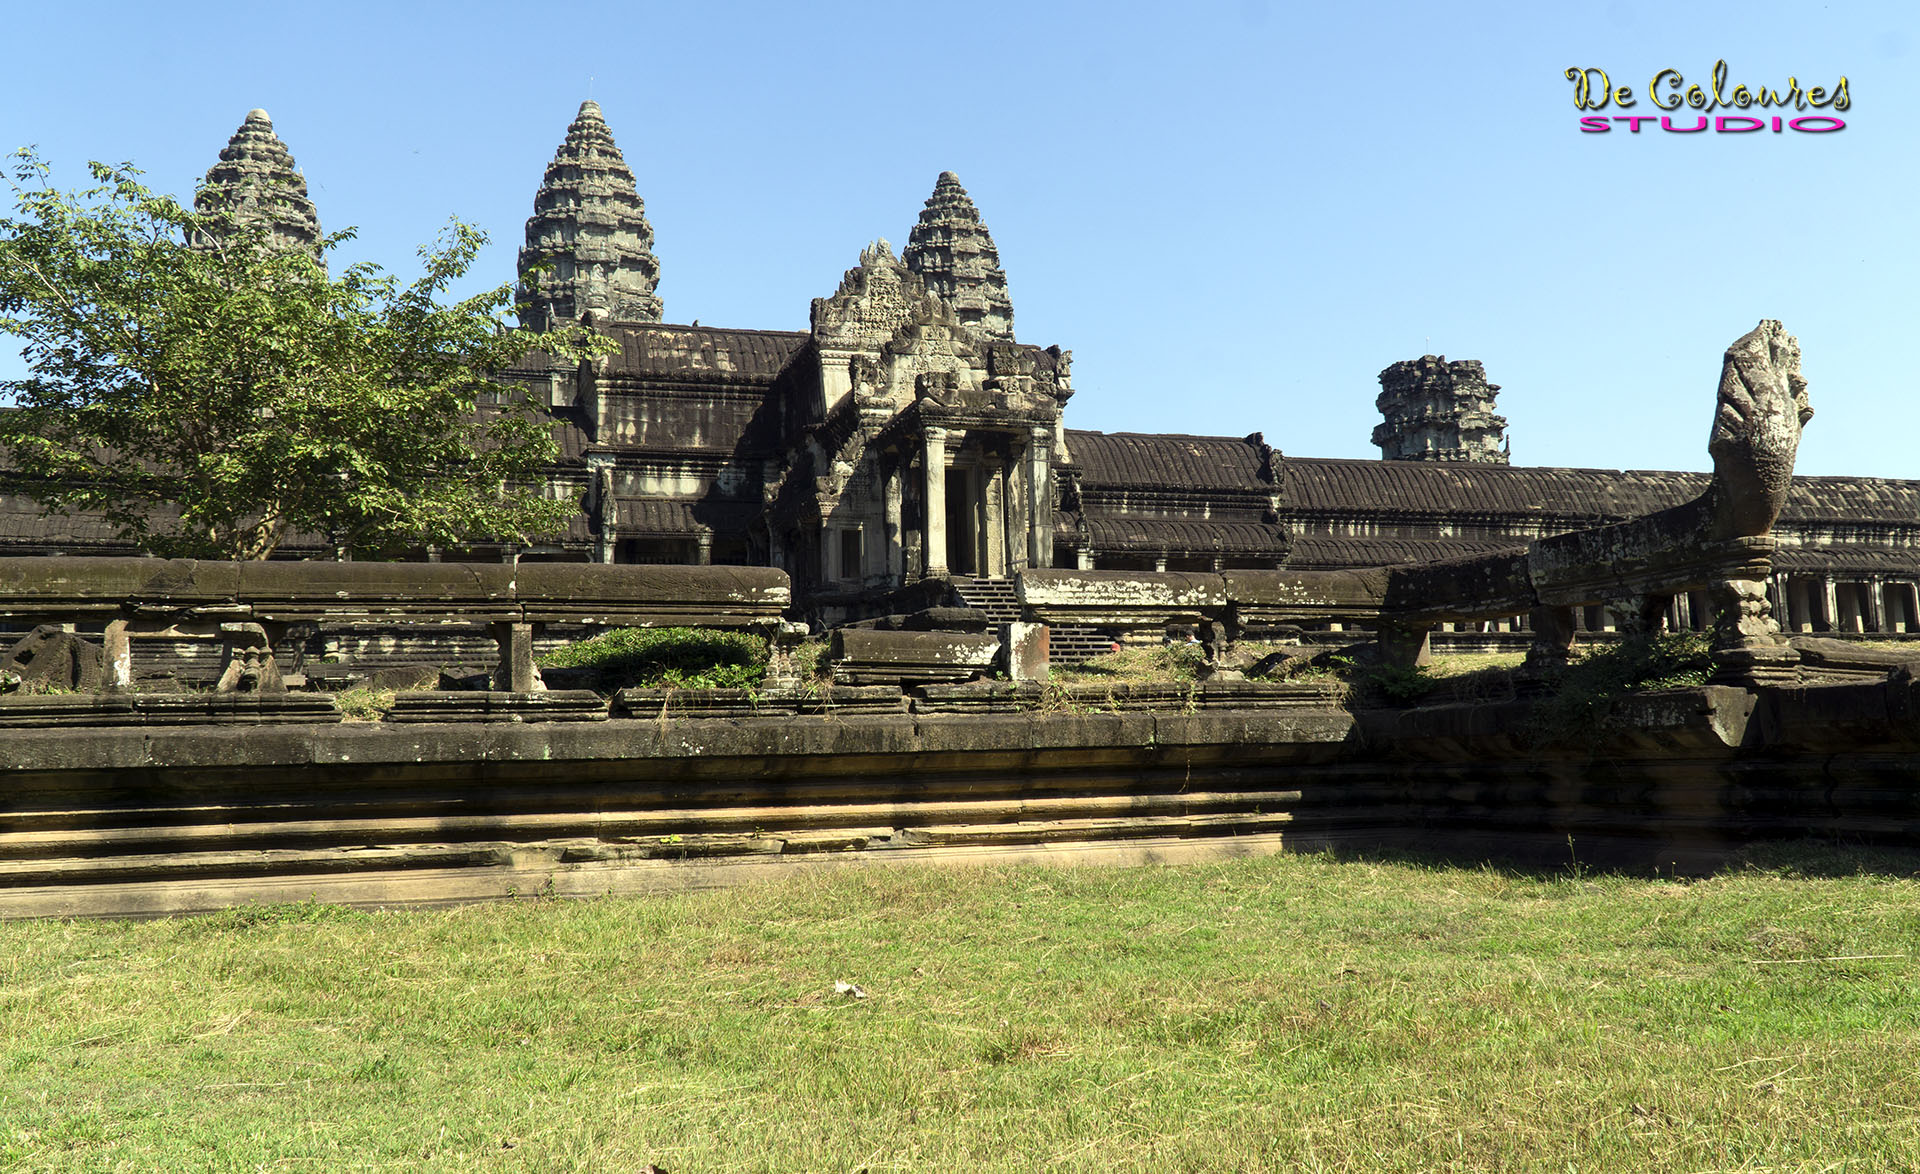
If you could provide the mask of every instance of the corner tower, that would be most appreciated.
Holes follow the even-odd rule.
[[[286,145],[276,136],[268,112],[257,108],[250,111],[204,179],[194,199],[196,211],[204,215],[231,215],[236,223],[246,226],[264,226],[272,243],[306,251],[318,260],[322,231],[306,185]]]
[[[660,268],[652,250],[653,234],[634,180],[595,101],[583,101],[539,188],[518,263],[522,325],[534,330],[577,321],[590,310],[621,321],[659,322],[663,303],[655,294]]]
[[[1381,448],[1383,459],[1508,465],[1509,459],[1505,435],[1506,419],[1493,411],[1499,386],[1487,383],[1482,363],[1472,360],[1448,362],[1444,356],[1427,355],[1417,360],[1394,363],[1379,374],[1382,390],[1375,403],[1385,420],[1373,430],[1372,442]]]
[[[958,321],[988,340],[1013,341],[1013,308],[995,244],[976,207],[953,172],[942,172],[911,233],[901,260],[953,308]]]

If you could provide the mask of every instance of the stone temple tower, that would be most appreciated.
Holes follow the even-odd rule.
[[[322,234],[315,205],[288,149],[275,133],[268,113],[254,108],[220,154],[218,162],[208,171],[195,199],[195,210],[204,215],[231,214],[241,225],[264,225],[274,243],[307,251],[320,260],[318,247]]]
[[[548,168],[536,198],[518,263],[522,325],[535,330],[578,321],[589,310],[622,321],[659,322],[663,303],[655,294],[660,268],[652,252],[653,236],[635,181],[596,102],[584,101]]]
[[[981,222],[978,210],[953,172],[942,172],[911,233],[901,260],[954,309],[958,320],[989,340],[1013,341],[1013,309],[996,248],[987,226]]]
[[[1501,464],[1510,463],[1504,431],[1507,420],[1493,411],[1499,386],[1488,384],[1481,362],[1472,360],[1448,362],[1444,356],[1427,355],[1417,360],[1396,362],[1380,373],[1381,392],[1375,401],[1385,420],[1373,430],[1372,442],[1381,448],[1383,459]]]

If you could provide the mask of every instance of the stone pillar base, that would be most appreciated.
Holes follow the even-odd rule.
[[[496,691],[521,693],[546,691],[546,687],[533,660],[533,624],[504,622],[490,625],[499,650],[499,662],[494,674],[493,685]]]
[[[1708,587],[1708,597],[1714,609],[1713,654],[1716,665],[1712,683],[1748,687],[1792,684],[1798,680],[1799,653],[1781,637],[1772,616],[1764,579],[1733,579],[1713,581]]]
[[[1046,681],[1050,672],[1050,630],[1047,625],[1038,623],[1014,622],[1002,625],[1001,636],[1003,667],[1009,680],[1015,682]]]
[[[1430,640],[1430,628],[1423,626],[1409,626],[1383,623],[1378,629],[1376,638],[1380,648],[1383,663],[1400,668],[1412,668],[1425,667],[1431,663]]]
[[[1533,637],[1524,661],[1513,673],[1514,688],[1519,695],[1534,696],[1550,692],[1570,663],[1577,630],[1575,610],[1572,606],[1536,606],[1529,610],[1528,627]]]
[[[1800,658],[1797,649],[1784,645],[1714,649],[1715,668],[1710,684],[1747,688],[1789,686],[1798,683]]]

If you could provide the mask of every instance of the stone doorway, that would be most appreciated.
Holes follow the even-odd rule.
[[[976,470],[962,465],[948,468],[945,502],[948,567],[954,575],[975,576],[978,567],[976,530],[975,526]]]

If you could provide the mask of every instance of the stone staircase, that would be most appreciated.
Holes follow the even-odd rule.
[[[1049,657],[1052,662],[1062,664],[1077,664],[1111,652],[1114,635],[1094,628],[1081,626],[1055,626],[1049,632]]]
[[[954,577],[951,583],[962,604],[984,611],[994,625],[1019,621],[1020,611],[1015,585],[1010,579]],[[1060,664],[1078,663],[1110,651],[1114,637],[1095,628],[1076,626],[1055,626],[1049,631],[1050,660]]]
[[[991,622],[995,625],[1019,621],[1020,611],[1014,583],[1008,579],[956,577],[951,580],[954,589],[964,606],[978,609],[986,613]]]

